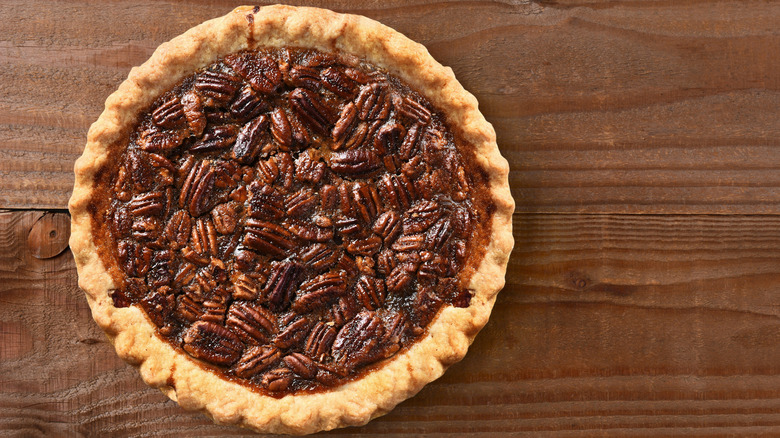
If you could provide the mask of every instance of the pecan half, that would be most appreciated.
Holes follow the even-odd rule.
[[[286,349],[298,344],[306,338],[313,323],[308,318],[304,317],[295,320],[286,327],[281,332],[277,334],[273,342],[278,348]]]
[[[251,121],[242,127],[235,138],[235,142],[232,149],[232,157],[241,164],[252,164],[257,158],[263,148],[263,143],[265,139],[269,123],[268,117],[264,115]]]
[[[210,152],[226,148],[236,141],[238,133],[238,129],[233,125],[223,125],[221,126],[214,126],[205,131],[201,139],[196,142],[190,149],[191,152]]]
[[[336,333],[335,329],[327,324],[320,321],[314,327],[311,331],[307,339],[304,351],[307,355],[316,360],[321,361],[330,353],[330,348],[336,337]]]
[[[384,337],[384,326],[380,318],[373,311],[363,311],[341,328],[332,346],[332,354],[337,364],[346,368],[350,369],[373,362],[381,358],[378,351],[379,341]]]
[[[282,82],[282,74],[277,63],[271,58],[267,56],[259,57],[251,53],[244,52],[226,56],[224,61],[240,75],[249,82],[253,89],[265,94],[269,94],[274,92]]]
[[[336,67],[329,67],[324,69],[320,72],[320,76],[322,84],[326,89],[343,98],[352,99],[356,95],[358,88],[357,83],[344,72],[340,69]]]
[[[266,389],[272,392],[277,392],[286,390],[293,381],[293,374],[289,369],[283,368],[277,368],[268,372],[263,376],[262,383]]]
[[[229,202],[218,205],[211,210],[212,221],[217,232],[224,235],[227,234],[232,234],[235,230],[237,226],[239,218],[238,216],[241,206],[236,202]]]
[[[327,134],[330,130],[330,128],[336,120],[333,109],[319,99],[317,94],[309,90],[300,88],[297,88],[289,94],[289,100],[292,107],[301,118],[318,133]]]
[[[247,247],[272,257],[280,257],[285,255],[287,251],[293,249],[295,246],[293,234],[281,226],[273,223],[251,218],[246,220],[245,229],[246,233],[243,242]]]
[[[317,271],[322,271],[331,267],[337,262],[340,257],[339,253],[335,251],[330,247],[321,243],[317,243],[306,248],[301,254],[301,259],[307,267],[312,268]]]
[[[214,170],[207,159],[193,166],[187,176],[181,189],[179,200],[179,207],[186,207],[191,215],[196,217],[210,210],[212,201],[212,193],[214,186]]]
[[[219,325],[205,321],[197,321],[188,329],[183,333],[182,337],[183,343],[182,348],[193,357],[217,365],[228,366],[237,361],[241,356],[244,349],[244,345],[237,336],[227,329]]]
[[[250,306],[248,303],[239,301],[232,304],[229,309],[225,325],[242,340],[248,344],[264,344],[269,342],[270,338],[276,331],[276,319],[272,313],[258,306]]]
[[[300,275],[302,272],[302,266],[295,262],[288,261],[274,264],[270,275],[265,286],[264,295],[269,303],[277,310],[285,308],[291,300],[300,281]]]
[[[305,379],[313,379],[317,373],[318,368],[315,362],[310,358],[300,353],[292,353],[282,359],[289,369],[299,376]]]
[[[382,163],[376,153],[370,150],[364,149],[354,149],[352,150],[334,152],[331,157],[331,169],[338,174],[346,176],[357,176],[369,174],[380,169]]]
[[[269,368],[280,360],[281,354],[279,350],[274,346],[253,346],[246,349],[246,350],[234,367],[235,374],[239,377],[246,378],[250,378]]]
[[[391,104],[386,85],[375,83],[362,88],[356,100],[356,105],[359,112],[359,116],[361,120],[368,120],[385,119],[390,115]]]
[[[368,310],[375,310],[384,305],[385,299],[385,284],[383,279],[362,275],[358,281],[355,290],[358,299]]]
[[[157,125],[167,129],[176,129],[185,127],[186,121],[183,109],[178,97],[172,96],[152,111],[152,121]]]
[[[205,71],[197,76],[194,83],[193,88],[203,95],[216,102],[217,104],[229,102],[236,93],[240,79],[231,73],[223,71]]]
[[[318,308],[326,307],[334,299],[344,294],[347,286],[344,272],[337,271],[322,274],[301,284],[296,300],[292,303],[292,309],[297,312],[302,313],[306,313]]]
[[[267,102],[260,98],[255,91],[250,87],[248,86],[243,88],[239,94],[230,106],[230,114],[240,122],[246,122],[258,116],[269,109],[270,107]]]

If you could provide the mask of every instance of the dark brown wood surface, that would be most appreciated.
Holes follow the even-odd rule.
[[[464,360],[391,413],[362,427],[330,432],[334,435],[631,436],[780,436],[780,3],[769,1],[607,1],[350,1],[305,3],[373,17],[422,43],[477,96],[484,114],[496,129],[501,150],[511,163],[510,185],[518,205],[514,220],[516,245],[492,318]],[[91,318],[66,244],[68,232],[66,206],[73,180],[72,165],[81,152],[89,124],[96,119],[108,94],[161,43],[204,20],[227,13],[237,1],[72,1],[4,0],[0,6],[0,219],[0,436],[203,436],[243,434],[239,429],[216,426],[199,414],[184,411],[157,391],[144,386],[135,369],[119,360]]]

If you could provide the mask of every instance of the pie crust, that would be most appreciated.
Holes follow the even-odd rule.
[[[72,217],[71,246],[78,270],[80,287],[84,290],[94,318],[113,343],[119,356],[139,369],[146,384],[159,389],[186,409],[202,411],[218,423],[236,425],[267,433],[304,434],[352,425],[361,425],[391,410],[395,405],[418,392],[427,383],[441,376],[446,368],[462,359],[478,331],[486,324],[498,291],[503,287],[507,261],[513,245],[510,219],[515,206],[508,185],[508,164],[498,150],[493,129],[478,110],[476,99],[457,82],[451,70],[438,64],[423,47],[382,24],[360,16],[339,14],[323,9],[284,6],[244,7],[195,27],[159,47],[147,62],[131,70],[128,79],[107,99],[104,111],[90,129],[86,149],[75,165],[76,182],[69,206]],[[110,152],[126,147],[140,116],[153,102],[187,76],[229,54],[248,49],[288,46],[351,54],[400,78],[446,116],[446,121],[465,147],[472,148],[476,165],[487,172],[489,189],[495,210],[491,217],[490,234],[485,253],[467,287],[473,294],[468,307],[444,306],[421,338],[376,368],[345,384],[319,392],[293,393],[277,398],[218,376],[156,335],[157,328],[138,306],[116,308],[109,292],[116,287],[114,279],[100,257],[94,238],[90,201],[95,195],[98,176],[108,165]]]

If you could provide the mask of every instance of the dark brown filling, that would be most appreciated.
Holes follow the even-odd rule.
[[[492,210],[486,187],[487,176],[473,165],[474,158],[459,149],[443,118],[427,101],[388,73],[337,55],[302,49],[270,49],[235,53],[192,76],[161,97],[141,120],[129,143],[99,179],[105,189],[94,196],[92,206],[100,236],[108,243],[102,254],[121,286],[111,293],[116,307],[139,305],[158,328],[161,337],[224,376],[275,396],[336,386],[370,369],[420,338],[442,305],[468,306],[472,295],[465,286],[484,252]]]

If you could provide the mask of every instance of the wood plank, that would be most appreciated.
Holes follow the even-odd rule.
[[[520,212],[712,213],[780,213],[780,117],[780,36],[776,32],[780,3],[759,1],[617,1],[595,0],[515,2],[399,0],[391,2],[307,2],[378,19],[426,45],[437,59],[452,67],[464,85],[478,97],[485,115],[496,127],[499,143],[512,168],[510,179]],[[0,83],[13,85],[0,88],[0,208],[65,208],[72,184],[72,163],[81,152],[88,126],[99,114],[106,96],[125,78],[130,67],[144,61],[157,45],[205,19],[226,13],[234,4],[208,0],[192,2],[125,0],[105,1],[43,1],[7,0],[0,17]]]
[[[489,324],[478,336],[465,360],[387,415],[363,427],[334,431],[331,435],[441,436],[448,434],[491,436],[774,436],[780,423],[780,216],[517,214],[514,219],[516,246],[510,263],[506,287],[500,294]],[[145,387],[134,369],[119,360],[92,319],[79,288],[70,252],[39,260],[27,245],[29,233],[42,212],[0,212],[0,429],[16,436],[178,436],[241,435],[242,430],[213,425],[201,415],[186,412],[155,390]]]

